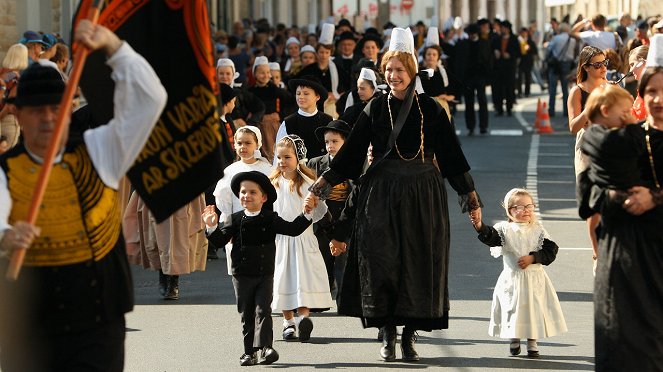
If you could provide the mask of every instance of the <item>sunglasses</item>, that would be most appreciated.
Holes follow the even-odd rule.
[[[605,59],[604,61],[589,63],[589,62],[584,65],[589,66],[590,66],[598,70],[599,69],[604,66],[607,67],[609,63],[609,59]]]

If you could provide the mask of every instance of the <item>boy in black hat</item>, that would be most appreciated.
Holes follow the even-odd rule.
[[[285,118],[278,130],[276,137],[276,144],[285,136],[293,134],[299,136],[304,142],[308,154],[314,157],[321,156],[325,154],[324,146],[316,139],[315,130],[328,124],[333,118],[322,111],[320,104],[325,101],[328,95],[327,91],[316,76],[304,76],[300,78],[292,79],[288,82],[288,87],[295,97],[297,104],[299,108],[297,112]]]
[[[331,193],[326,201],[327,206],[332,218],[330,223],[316,223],[314,226],[315,234],[318,239],[319,247],[326,266],[331,290],[333,291],[335,283],[337,290],[337,299],[341,289],[345,263],[346,253],[337,257],[332,256],[329,246],[331,235],[335,222],[339,219],[349,195],[352,191],[353,185],[351,181],[345,181],[342,183],[333,187]],[[349,124],[341,120],[333,120],[326,126],[315,129],[315,134],[319,141],[324,144],[327,151],[326,155],[313,158],[308,162],[307,166],[315,171],[318,176],[327,170],[331,161],[344,144],[345,138],[349,135],[351,128]]]
[[[272,205],[277,198],[276,190],[266,175],[256,171],[238,173],[231,181],[231,189],[240,201],[245,210],[232,214],[230,223],[218,229],[218,217],[212,204],[203,211],[202,217],[207,227],[208,239],[216,246],[223,246],[232,238],[234,247],[231,253],[233,281],[237,302],[237,307],[242,319],[244,347],[244,353],[240,358],[240,366],[248,366],[258,364],[272,364],[279,359],[278,353],[272,348],[273,336],[271,309],[276,246],[275,242],[276,234],[296,236],[305,231],[311,223],[311,216],[302,214],[291,222],[285,221],[272,211]],[[312,206],[312,200],[310,205],[304,205],[303,209],[305,213],[310,213]]]

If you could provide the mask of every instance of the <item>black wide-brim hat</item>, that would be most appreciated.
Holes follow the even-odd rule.
[[[333,120],[325,126],[317,128],[314,132],[318,140],[322,143],[324,143],[324,134],[328,131],[333,131],[342,133],[346,139],[350,132],[351,132],[351,128],[349,124],[345,121],[341,120]]]
[[[17,94],[14,100],[14,104],[18,107],[29,106],[38,106],[59,104],[62,98],[65,88],[65,84],[60,74],[55,68],[47,66],[43,66],[37,62],[35,62],[23,72],[19,80],[17,90]]]
[[[357,44],[356,49],[360,54],[362,50],[366,41],[375,41],[380,51],[384,46],[384,42],[380,36],[372,33],[365,33],[363,37],[359,40]]]
[[[338,37],[335,42],[335,45],[338,46],[338,43],[345,40],[351,40],[355,42],[356,44],[357,40],[353,32],[349,31],[344,31],[346,32],[342,32]]]
[[[266,175],[260,172],[256,171],[251,171],[247,172],[242,172],[237,174],[232,178],[231,183],[231,189],[234,194],[239,198],[239,194],[241,182],[246,181],[251,181],[257,183],[262,190],[267,196],[267,201],[264,203],[270,206],[276,201],[277,195],[276,190]]]
[[[318,78],[312,75],[306,75],[299,78],[288,80],[288,86],[293,95],[295,95],[297,87],[302,86],[311,88],[321,97],[321,101],[325,101],[328,96],[328,92],[324,86],[323,86]]]

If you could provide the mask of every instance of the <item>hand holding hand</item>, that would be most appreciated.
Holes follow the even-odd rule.
[[[469,212],[470,220],[472,224],[476,231],[480,231],[482,227],[482,215],[481,208],[478,208],[474,210]]]
[[[530,255],[526,255],[528,256],[523,256],[518,259],[517,263],[520,268],[523,269],[527,268],[530,264],[534,263],[534,256]]]
[[[212,228],[212,227],[216,227],[218,224],[218,216],[216,213],[215,206],[213,205],[209,205],[204,208],[202,215],[202,218],[207,227]]]
[[[329,244],[332,256],[338,256],[343,253],[347,251],[347,244],[343,242],[340,242],[334,239],[332,239]]]
[[[305,214],[310,213],[313,209],[317,207],[319,199],[318,197],[309,192],[305,199],[305,204],[304,206]]]
[[[0,243],[0,249],[4,251],[11,251],[17,249],[28,249],[31,245],[36,237],[40,236],[41,229],[24,221],[18,221],[13,227],[12,229],[6,231]]]

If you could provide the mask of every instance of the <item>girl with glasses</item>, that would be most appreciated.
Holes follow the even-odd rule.
[[[570,131],[576,135],[574,162],[576,179],[588,166],[588,161],[583,155],[580,149],[583,141],[583,136],[586,128],[589,124],[589,119],[585,104],[591,92],[598,87],[607,83],[606,74],[607,70],[605,53],[596,47],[587,46],[582,49],[579,58],[577,72],[577,85],[571,89],[567,103],[569,126]],[[595,214],[587,219],[588,231],[593,251],[593,257],[597,257],[598,253],[598,245],[595,231],[600,219],[599,214]]]
[[[536,217],[534,203],[530,193],[525,189],[515,188],[506,193],[503,204],[507,215],[507,220],[498,223],[492,227],[484,224],[479,214],[472,212],[470,218],[474,227],[479,234],[479,240],[490,247],[491,255],[495,257],[502,256],[504,268],[497,281],[493,295],[491,318],[488,331],[491,336],[510,339],[510,354],[514,356],[521,354],[520,339],[527,338],[527,356],[531,358],[539,358],[537,339],[544,337],[549,337],[568,331],[556,292],[542,265],[548,265],[555,260],[558,248]]]

